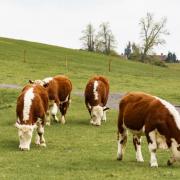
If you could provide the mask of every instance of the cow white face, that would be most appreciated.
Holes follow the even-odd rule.
[[[16,124],[15,126],[18,128],[18,133],[20,144],[19,143],[19,148],[22,150],[30,150],[30,145],[32,137],[33,131],[36,126],[34,125],[21,125],[17,123]]]
[[[94,125],[99,125],[97,126],[101,125],[101,120],[103,116],[103,107],[102,107],[98,105],[97,106],[93,106],[91,112],[91,119],[90,123]]]
[[[180,143],[179,145],[175,139],[170,139],[172,140],[171,149],[173,156],[176,161],[180,161]]]

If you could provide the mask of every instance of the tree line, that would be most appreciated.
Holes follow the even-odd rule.
[[[107,22],[105,22],[99,25],[99,31],[96,33],[95,29],[92,24],[88,24],[84,30],[82,32],[82,37],[79,39],[82,41],[83,47],[85,50],[93,52],[100,52],[108,55],[114,50],[116,42],[115,38],[110,28],[110,24]]]
[[[145,17],[141,18],[139,22],[141,43],[140,44],[132,43],[128,43],[124,50],[124,55],[125,55],[127,59],[131,59],[135,58],[135,59],[143,62],[147,61],[148,58],[150,58],[153,51],[154,47],[161,45],[163,45],[166,43],[165,38],[166,35],[170,35],[166,27],[167,22],[167,18],[163,17],[161,20],[157,21],[154,19],[154,15],[150,13],[147,13]],[[83,49],[88,50],[86,51],[98,52],[103,53],[108,55],[112,53],[113,54],[117,54],[115,51],[116,46],[116,42],[115,37],[112,32],[110,26],[111,25],[108,22],[100,24],[99,29],[96,34],[96,32],[92,24],[88,24],[84,30],[82,32],[82,36],[80,39],[83,45]],[[168,53],[167,57],[167,61],[171,62],[175,62],[176,57],[175,53]]]

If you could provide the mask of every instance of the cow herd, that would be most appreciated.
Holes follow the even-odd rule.
[[[150,167],[158,167],[156,155],[157,148],[168,149],[172,152],[167,164],[171,165],[176,161],[180,161],[180,115],[172,104],[164,100],[154,96],[140,92],[129,92],[122,97],[119,104],[119,111],[117,127],[118,144],[117,159],[122,160],[127,139],[127,130],[133,133],[133,142],[136,153],[136,160],[139,162],[144,162],[141,150],[141,136],[146,136],[147,141],[150,154]],[[16,109],[17,119],[15,125],[18,129],[19,142],[19,148],[22,150],[29,150],[34,129],[36,133],[35,143],[40,146],[46,146],[44,135],[44,125],[50,125],[51,120],[59,121],[63,124],[66,122],[65,118],[71,99],[72,83],[66,76],[58,75],[58,76],[46,78],[42,80],[29,80],[29,82],[22,90],[17,100],[17,105]],[[106,105],[109,94],[109,82],[106,77],[100,76],[93,76],[87,83],[84,94],[85,98],[85,104],[90,115],[90,124],[97,126],[100,126],[102,120],[106,121],[106,112],[109,108]],[[62,116],[60,120],[59,120],[57,116],[58,108]]]

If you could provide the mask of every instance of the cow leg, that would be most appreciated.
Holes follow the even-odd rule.
[[[123,155],[124,153],[127,140],[127,130],[123,128],[122,132],[119,132],[118,130],[118,142],[117,140],[118,145],[117,158],[117,160],[122,160],[123,159]]]
[[[103,111],[103,116],[102,120],[106,122],[106,111]]]
[[[135,148],[136,154],[136,160],[139,162],[144,162],[141,150],[141,136],[135,135],[133,135],[133,143]]]
[[[150,166],[153,167],[158,167],[158,165],[156,155],[157,146],[156,137],[155,131],[150,131],[152,132],[146,133],[147,140],[148,142],[148,146],[150,154]]]
[[[59,122],[59,120],[56,115],[57,115],[58,109],[58,107],[56,103],[52,103],[54,104],[50,107],[51,114],[53,118],[53,120],[56,120],[54,121]]]
[[[166,141],[169,148],[170,150],[171,148],[171,156],[169,160],[168,159],[167,164],[168,166],[173,165],[174,162],[176,162],[176,158],[174,157],[174,153],[172,153],[173,148],[174,150],[177,149],[178,151],[177,147],[177,143],[175,146],[174,143],[171,139],[166,137]]]
[[[47,110],[46,115],[46,125],[50,125],[51,123],[50,114],[50,110]]]
[[[91,108],[90,104],[86,102],[86,106],[91,117]]]
[[[61,119],[61,123],[64,124],[65,124],[65,117],[67,110],[67,109],[69,105],[69,101],[67,102],[63,102],[65,103],[60,104],[60,111],[62,116]]]
[[[37,129],[37,134],[35,140],[35,144],[45,147],[46,147],[46,145],[44,137],[44,125],[40,122],[38,122],[37,125],[38,126]]]
[[[174,165],[172,164],[176,161],[174,157],[173,156],[171,157],[170,158],[167,162],[168,167],[169,166]]]

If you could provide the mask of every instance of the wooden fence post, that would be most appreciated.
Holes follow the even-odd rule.
[[[65,66],[68,73],[68,60],[66,55],[65,57]]]
[[[109,59],[109,72],[111,72],[111,65],[112,59]]]
[[[24,48],[24,54],[23,52],[24,56],[23,58],[25,59],[23,59],[25,64],[26,60],[26,50]]]

